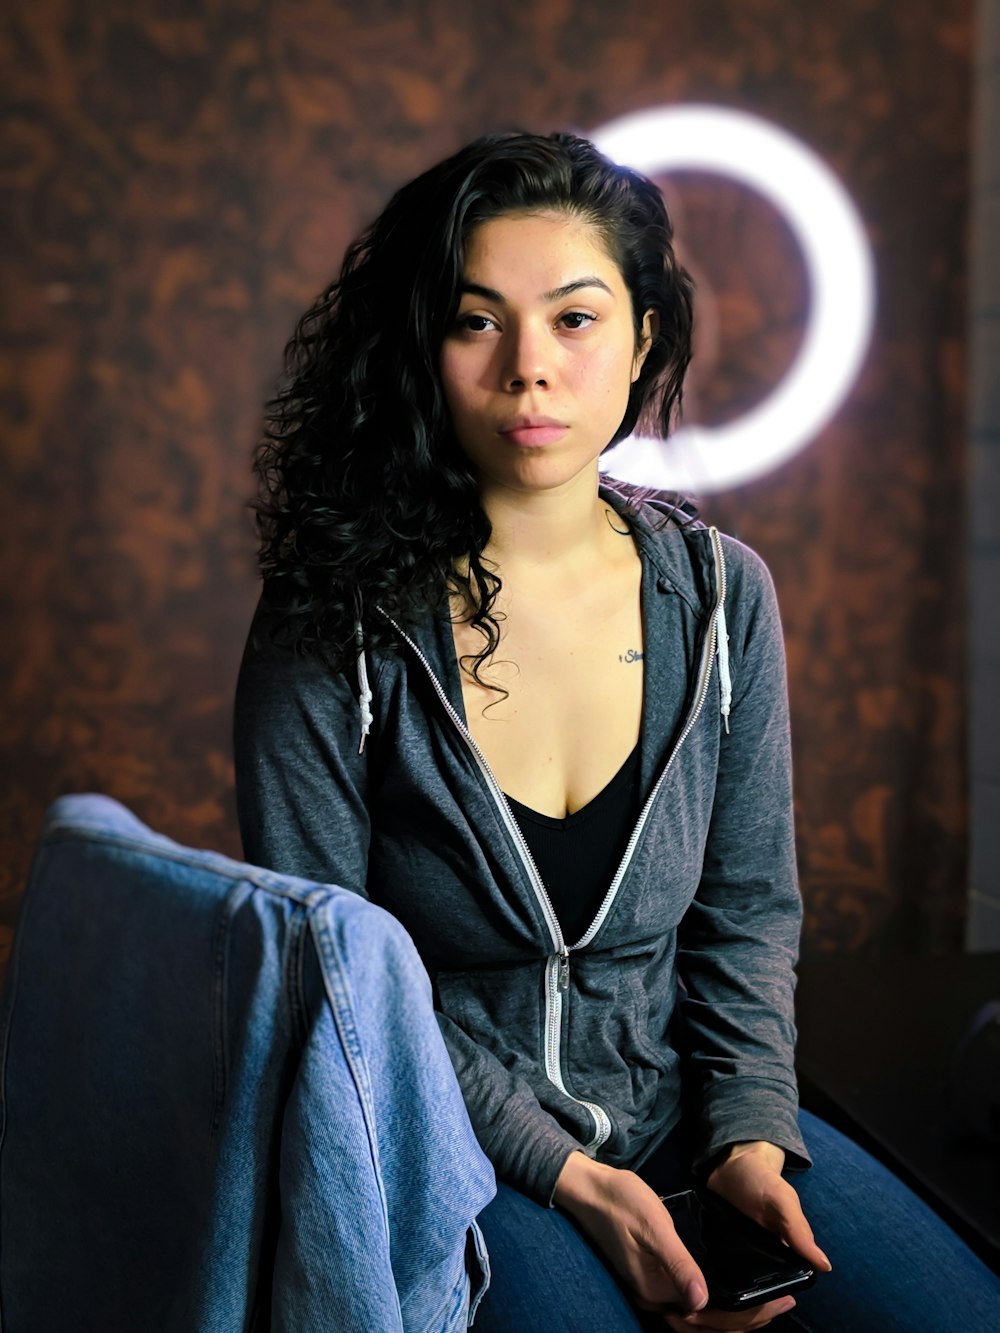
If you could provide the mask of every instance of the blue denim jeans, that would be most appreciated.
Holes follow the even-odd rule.
[[[940,1219],[897,1178],[846,1137],[815,1116],[800,1111],[800,1126],[815,1163],[809,1170],[789,1174],[819,1243],[832,1260],[833,1273],[818,1275],[815,1286],[798,1294],[795,1309],[771,1322],[775,1331],[804,1329],[819,1333],[989,1333],[1000,1328],[1000,1281]],[[479,1217],[491,1258],[493,1277],[476,1319],[476,1333],[638,1333],[665,1327],[662,1320],[634,1309],[612,1270],[596,1254],[575,1224],[559,1211],[543,1209],[502,1183],[496,1198]],[[662,1195],[691,1186],[682,1129],[677,1130],[638,1171]]]

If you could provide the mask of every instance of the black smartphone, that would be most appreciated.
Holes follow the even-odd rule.
[[[706,1279],[710,1307],[730,1311],[739,1311],[806,1288],[815,1281],[816,1271],[778,1238],[707,1188],[701,1187],[663,1198],[677,1232]]]

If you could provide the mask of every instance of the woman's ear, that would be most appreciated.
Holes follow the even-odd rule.
[[[643,364],[657,334],[660,326],[659,315],[655,309],[649,308],[645,313],[638,347],[634,356],[631,379],[633,383],[637,380]]]

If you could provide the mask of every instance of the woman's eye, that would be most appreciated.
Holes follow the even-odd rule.
[[[574,330],[583,328],[596,321],[596,316],[584,312],[574,311],[566,314],[561,317],[563,320],[572,321],[582,321],[580,322],[570,322],[569,327]]]
[[[495,327],[494,322],[488,317],[476,314],[467,314],[459,318],[458,323],[461,328],[474,332],[481,332],[486,331],[486,326],[491,326]]]

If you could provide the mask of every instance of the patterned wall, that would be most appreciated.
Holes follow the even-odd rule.
[[[807,949],[893,951],[958,946],[964,903],[963,609],[956,529],[961,521],[964,254],[971,19],[967,0],[844,0],[839,6],[736,0],[697,6],[678,0],[516,0],[474,7],[461,0],[151,0],[138,8],[119,0],[12,0],[0,21],[0,81],[6,104],[0,147],[0,434],[5,474],[0,496],[0,923],[6,948],[33,839],[46,803],[63,790],[105,790],[169,836],[238,854],[229,746],[230,702],[243,636],[256,597],[247,456],[293,319],[336,268],[346,243],[399,183],[477,134],[500,127],[591,129],[626,111],[686,99],[753,109],[804,137],[847,181],[869,224],[881,280],[877,340],[853,398],[814,446],[778,474],[710,501],[708,515],[762,551],[774,571],[788,633]],[[732,184],[689,175],[669,186],[683,221],[684,249],[702,284],[702,329],[689,415],[719,421],[759,399],[788,362],[801,334],[805,284],[793,242],[770,208]]]

